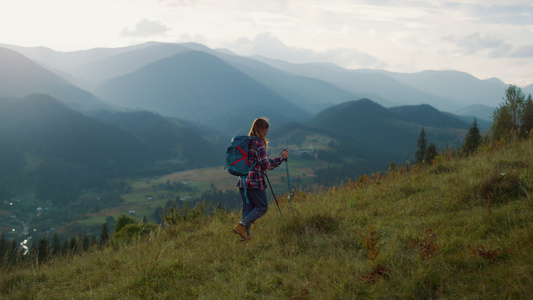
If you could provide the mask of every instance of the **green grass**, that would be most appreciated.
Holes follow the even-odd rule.
[[[351,299],[355,298],[404,299],[528,299],[533,293],[533,208],[533,141],[496,148],[487,147],[475,156],[461,159],[441,157],[431,166],[388,174],[382,178],[373,176],[330,189],[296,194],[294,198],[295,218],[291,217],[291,205],[285,198],[280,204],[285,217],[281,218],[275,205],[252,228],[252,240],[243,244],[230,230],[239,220],[239,214],[220,211],[207,217],[197,214],[191,214],[130,244],[118,245],[68,258],[57,258],[46,264],[33,264],[3,272],[0,278],[0,296],[8,298],[62,299],[66,298],[113,299],[151,299],[155,298],[210,299],[236,299],[259,298],[288,299]]]

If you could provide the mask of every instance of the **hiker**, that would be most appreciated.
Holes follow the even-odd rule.
[[[237,185],[240,191],[242,200],[242,220],[232,230],[241,236],[243,240],[249,239],[249,233],[251,224],[256,220],[263,216],[268,210],[268,204],[266,190],[265,174],[267,170],[271,170],[279,166],[288,156],[288,151],[284,149],[281,156],[272,159],[268,158],[267,153],[268,140],[266,136],[268,132],[269,124],[267,118],[259,118],[254,120],[248,136],[258,137],[249,141],[248,154],[248,165],[254,165],[246,177],[245,183],[246,187],[246,195],[245,196],[242,180],[238,181]]]

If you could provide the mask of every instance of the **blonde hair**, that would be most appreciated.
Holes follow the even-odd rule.
[[[264,141],[267,146],[268,144],[268,140],[264,134],[264,130],[269,128],[269,123],[267,118],[263,117],[255,119],[250,130],[249,135],[250,136],[254,136],[259,138]]]

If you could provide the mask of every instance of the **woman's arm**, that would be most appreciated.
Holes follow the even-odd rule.
[[[259,166],[264,170],[271,170],[277,167],[282,163],[284,159],[283,155],[272,159],[268,158],[268,157],[265,144],[261,140],[261,143],[257,149],[258,161]],[[285,153],[286,149],[285,151],[284,149],[284,155]]]

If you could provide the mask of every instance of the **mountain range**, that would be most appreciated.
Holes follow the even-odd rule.
[[[170,44],[153,42],[121,48],[102,48],[71,52],[59,52],[44,48],[29,48],[10,45],[0,45],[18,52],[47,69],[53,71],[70,82],[86,90],[107,103],[134,105],[136,100],[125,100],[135,87],[143,93],[152,95],[142,108],[177,117],[183,117],[210,126],[214,123],[210,118],[220,110],[220,106],[203,107],[204,113],[196,112],[199,103],[212,103],[220,99],[231,99],[236,103],[259,101],[269,108],[281,104],[281,108],[259,109],[265,115],[273,113],[273,118],[282,122],[309,118],[324,109],[344,102],[366,98],[386,107],[428,104],[440,110],[461,115],[468,114],[479,119],[490,121],[484,111],[467,108],[482,105],[492,110],[503,100],[506,84],[497,79],[480,80],[466,73],[455,71],[428,71],[410,74],[368,70],[347,70],[331,64],[319,63],[295,64],[258,57],[242,57],[222,49],[214,50],[199,44]],[[230,134],[245,130],[234,125],[216,126]],[[241,111],[229,118],[253,120],[252,116],[242,116]],[[525,95],[533,92],[533,85],[523,88]],[[222,75],[225,84],[213,84],[212,80],[219,80]],[[174,111],[167,111],[170,103],[175,105]],[[146,77],[140,88],[136,81]],[[195,89],[192,94],[186,89],[192,85]],[[268,96],[268,101],[264,101],[263,94]],[[288,120],[284,118],[287,114],[291,116]],[[206,109],[214,112],[207,114]],[[187,52],[202,52],[193,54]]]
[[[107,81],[94,91],[100,97],[120,106],[141,109],[147,109],[168,116],[198,121],[208,126],[229,132],[238,128],[239,124],[249,125],[253,119],[266,115],[274,122],[280,124],[291,120],[296,121],[301,121],[309,117],[309,114],[280,95],[218,58],[201,51],[190,51],[166,58],[148,65],[134,72]]]

